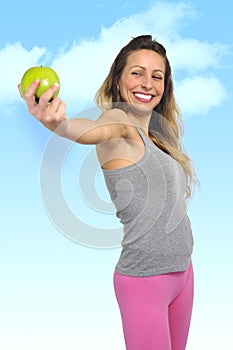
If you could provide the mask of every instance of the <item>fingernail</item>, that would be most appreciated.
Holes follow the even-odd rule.
[[[40,79],[36,79],[35,82],[38,83],[40,82]]]
[[[57,83],[54,83],[55,88],[56,87],[59,87],[59,83],[55,82]]]

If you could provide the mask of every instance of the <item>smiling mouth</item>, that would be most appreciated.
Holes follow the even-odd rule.
[[[135,98],[140,101],[143,102],[148,102],[152,101],[152,100],[155,96],[151,94],[137,93],[138,92],[134,93]]]

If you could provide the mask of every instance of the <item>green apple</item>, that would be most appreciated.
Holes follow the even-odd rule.
[[[37,101],[39,101],[40,96],[50,87],[55,83],[59,83],[59,87],[57,91],[55,92],[50,101],[55,97],[58,95],[60,88],[60,81],[58,76],[56,72],[50,67],[39,66],[35,66],[28,69],[24,74],[21,80],[20,88],[23,96],[28,88],[31,84],[33,82],[37,79],[40,79],[40,84],[36,92],[35,96]]]

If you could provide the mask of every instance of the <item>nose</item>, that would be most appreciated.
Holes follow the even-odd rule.
[[[152,80],[151,76],[147,75],[145,75],[142,82],[142,87],[146,89],[146,90],[150,90],[152,87]]]

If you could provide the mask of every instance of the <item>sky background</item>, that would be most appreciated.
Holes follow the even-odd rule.
[[[21,2],[5,2],[1,5],[0,22],[0,55],[1,175],[0,188],[1,198],[0,269],[0,348],[4,350],[22,349],[27,350],[124,349],[121,321],[112,285],[112,275],[120,253],[119,245],[121,230],[108,197],[101,173],[96,163],[94,148],[90,146],[73,145],[55,137],[28,114],[24,101],[18,95],[17,86],[25,70],[34,65],[50,65],[56,70],[61,80],[60,96],[66,101],[68,115],[94,118],[99,114],[94,104],[94,95],[108,71],[113,60],[121,47],[133,37],[142,34],[150,34],[165,45],[172,68],[176,97],[183,114],[185,128],[183,144],[193,161],[201,186],[196,192],[188,207],[195,243],[193,258],[195,273],[195,302],[187,350],[232,350],[233,305],[232,258],[233,233],[232,224],[233,173],[232,156],[233,99],[232,94],[233,63],[232,20],[233,5],[231,0],[221,2],[205,1],[125,1],[87,0],[82,3],[68,0],[64,3],[43,0],[38,3],[27,1]]]

